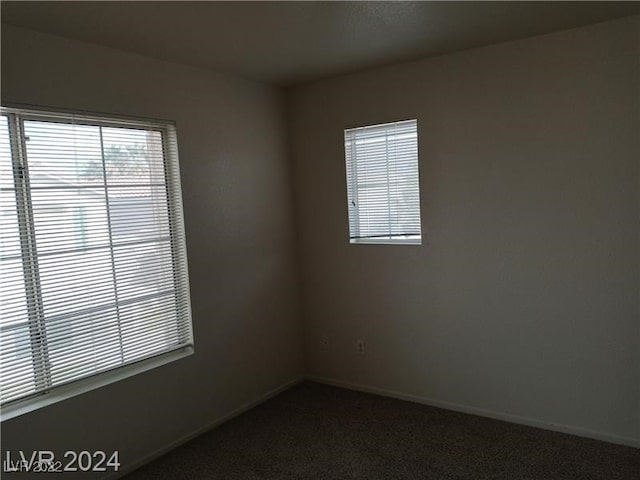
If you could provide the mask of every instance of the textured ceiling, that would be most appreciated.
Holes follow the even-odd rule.
[[[282,86],[290,86],[322,78],[404,61],[561,30],[640,13],[640,2],[290,2],[197,2],[179,1],[79,2],[61,1],[33,2],[1,1],[3,22],[174,62],[197,66]]]

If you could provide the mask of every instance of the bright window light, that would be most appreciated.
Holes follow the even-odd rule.
[[[0,397],[4,414],[28,404],[41,405],[64,390],[67,397],[81,381],[85,392],[88,378],[104,385],[104,378],[117,378],[113,371],[135,373],[137,366],[145,369],[192,352],[191,313],[175,128],[170,123],[119,119],[98,116],[3,108],[0,119]]]
[[[413,244],[421,244],[420,194],[419,185],[417,133],[417,120],[404,121],[349,129],[345,129],[345,147],[350,243]]]

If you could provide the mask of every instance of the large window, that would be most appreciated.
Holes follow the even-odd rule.
[[[418,165],[417,120],[404,121],[349,129],[345,130],[345,149],[350,239],[351,243],[398,243],[421,244],[420,202]]]
[[[164,122],[124,120],[97,116],[2,108],[0,119],[0,392],[4,417],[29,405],[41,405],[157,365],[192,352],[191,316],[175,128]]]

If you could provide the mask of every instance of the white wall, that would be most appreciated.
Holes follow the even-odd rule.
[[[30,452],[35,449],[57,450],[60,456],[66,450],[119,450],[124,468],[257,398],[300,377],[303,367],[300,342],[297,282],[295,260],[284,96],[279,89],[18,28],[2,24],[2,101],[175,120],[177,124],[184,200],[196,351],[192,357],[2,423],[3,447]]]
[[[295,89],[290,96],[292,148],[305,319],[307,373],[325,379],[408,395],[418,399],[541,424],[565,425],[567,430],[628,443],[640,440],[639,222],[639,17],[572,30],[322,81]],[[343,141],[344,127],[418,118],[423,232],[423,246],[349,245],[348,236]],[[356,355],[355,339],[366,340],[366,355]],[[323,334],[329,337],[329,346],[320,344]]]

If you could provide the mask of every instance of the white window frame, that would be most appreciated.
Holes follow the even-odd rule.
[[[158,353],[87,376],[57,385],[50,384],[33,393],[9,400],[0,407],[0,419],[4,421],[60,401],[138,374],[190,355],[194,353],[186,245],[184,226],[176,131],[174,122],[80,112],[75,112],[36,107],[2,106],[0,112],[8,118],[14,181],[15,187],[19,192],[16,196],[16,204],[19,220],[26,232],[22,232],[21,246],[23,267],[26,275],[31,275],[34,281],[24,283],[37,286],[26,288],[27,300],[31,299],[29,310],[37,310],[28,314],[27,325],[41,332],[45,329],[45,319],[40,293],[30,291],[38,288],[39,277],[37,261],[32,261],[35,254],[35,238],[33,218],[30,212],[31,206],[28,167],[23,124],[25,120],[48,121],[104,127],[120,127],[153,131],[161,133],[170,235],[171,260],[174,276],[175,300],[176,324],[180,332],[180,343],[171,350]],[[45,348],[31,348],[31,359],[37,350],[46,356],[46,340],[42,340]],[[0,379],[3,372],[0,363]]]
[[[345,165],[346,169],[349,240],[351,244],[394,245],[422,245],[422,232],[420,206],[419,165],[418,150],[418,128],[416,119],[412,119],[385,123],[348,128],[344,130]],[[358,201],[360,192],[358,179],[361,178],[361,171],[366,169],[367,155],[358,155],[356,144],[358,132],[363,132],[374,129],[384,129],[387,135],[391,135],[395,126],[404,126],[409,128],[415,136],[415,158],[408,160],[415,169],[415,184],[411,190],[418,198],[413,210],[409,210],[417,219],[417,231],[406,234],[392,233],[395,227],[389,213],[386,218],[389,223],[387,231],[381,232],[374,236],[361,236],[361,208]],[[394,155],[387,151],[385,160],[387,168],[387,175],[386,184],[388,190],[392,180],[389,176],[389,163],[395,160]],[[387,200],[387,209],[391,209],[391,196]]]

